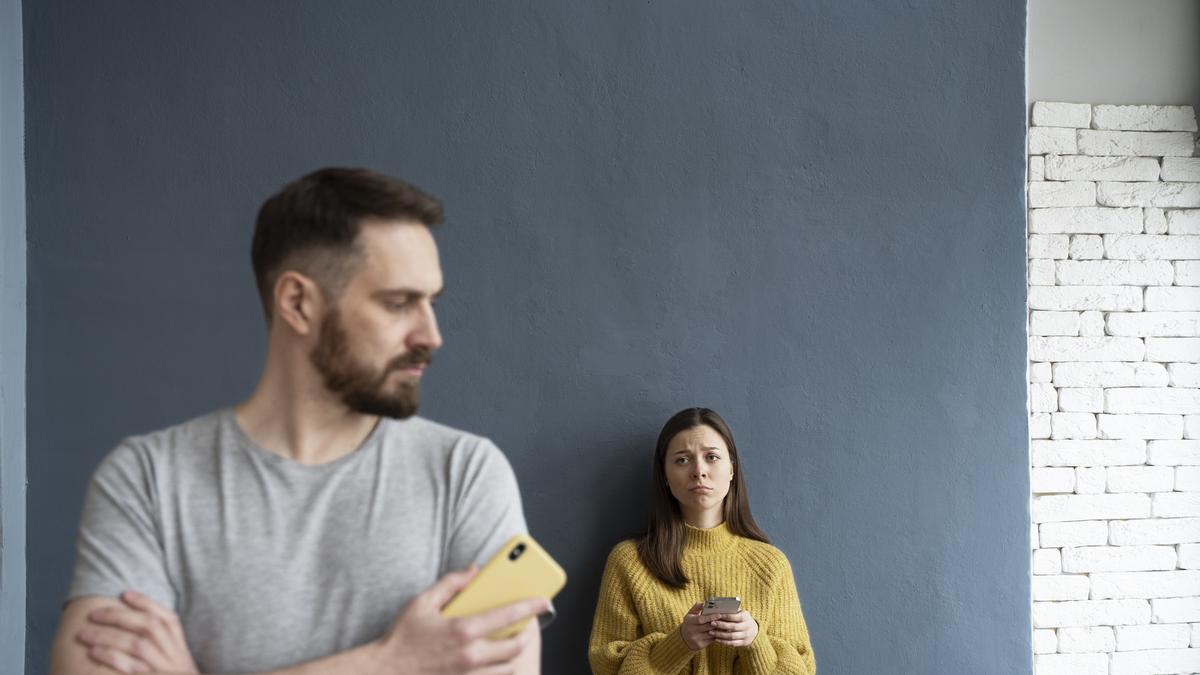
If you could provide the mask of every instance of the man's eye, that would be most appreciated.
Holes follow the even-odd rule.
[[[387,308],[391,311],[396,312],[405,311],[411,308],[412,303],[407,302],[403,303],[388,303]]]

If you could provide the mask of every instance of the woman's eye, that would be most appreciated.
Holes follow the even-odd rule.
[[[720,455],[710,454],[708,457],[709,461],[715,462],[720,460]]]
[[[683,464],[687,463],[688,459],[685,457],[680,457],[675,460],[676,465],[677,464]]]

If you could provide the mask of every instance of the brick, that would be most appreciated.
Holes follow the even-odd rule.
[[[1061,554],[1061,571],[1076,573],[1172,570],[1176,568],[1176,552],[1173,546],[1127,546],[1071,547],[1063,548]]]
[[[1056,575],[1062,573],[1060,549],[1048,549],[1043,548],[1032,551],[1032,575]]]
[[[1172,387],[1163,388],[1126,388],[1110,389],[1105,392],[1105,412],[1120,414],[1134,413],[1157,414],[1185,414],[1200,413],[1200,389],[1184,389]]]
[[[1057,392],[1053,386],[1048,384],[1031,384],[1029,388],[1029,404],[1031,412],[1042,412],[1049,413],[1057,410]]]
[[[1034,497],[1032,505],[1033,522],[1037,523],[1079,520],[1100,520],[1141,518],[1150,517],[1151,499],[1147,495],[1135,494],[1103,494],[1101,495],[1050,495]]]
[[[1108,543],[1109,524],[1104,521],[1069,521],[1044,523],[1035,527],[1039,532],[1039,540],[1042,546],[1048,548],[1056,548],[1066,546],[1088,546],[1103,545]],[[1140,521],[1113,521],[1117,522],[1142,522]]]
[[[1174,263],[1175,269],[1175,283],[1180,286],[1200,286],[1200,261],[1178,261]]]
[[[1187,362],[1191,363],[1200,362],[1200,338],[1170,338],[1150,337],[1145,340],[1147,360],[1161,362]],[[1071,338],[1057,338],[1061,339],[1073,339]]]
[[[1046,439],[1050,438],[1052,432],[1051,419],[1051,415],[1046,413],[1037,413],[1030,415],[1029,421],[1030,439]]]
[[[1191,643],[1193,647],[1200,646],[1200,624],[1192,624],[1192,636]]]
[[[1045,180],[1044,165],[1044,156],[1030,156],[1028,164],[1027,180],[1032,182]]]
[[[1099,627],[1072,627],[1060,628],[1057,632],[1059,653],[1097,653],[1114,651],[1116,647],[1115,638],[1112,627],[1101,626]]]
[[[1055,261],[1051,260],[1036,259],[1029,261],[1028,285],[1038,285],[1051,286],[1055,284]]]
[[[1168,571],[1098,573],[1090,575],[1091,583],[1091,599],[1117,599],[1140,598],[1145,599],[1183,597],[1200,594],[1200,572],[1172,570]]]
[[[1167,386],[1169,379],[1166,367],[1159,363],[1140,362],[1134,363],[1108,362],[1064,362],[1053,364],[1053,383],[1059,387],[1160,387]]]
[[[1068,467],[1046,467],[1031,469],[1031,491],[1036,494],[1063,493],[1073,493],[1075,484],[1075,470]],[[1173,473],[1173,469],[1169,467],[1160,467],[1168,471]]]
[[[1163,624],[1161,625],[1133,626],[1124,626],[1115,628],[1116,650],[1121,651],[1130,651],[1154,649],[1170,649],[1185,648],[1189,646],[1191,633],[1189,624]]]
[[[1186,132],[1161,132],[1094,130],[1079,130],[1077,141],[1078,154],[1082,155],[1159,157],[1168,156],[1187,157],[1193,153],[1193,135]],[[1066,150],[1058,150],[1072,147],[1064,135],[1044,130],[1037,137],[1038,148],[1046,148],[1045,152],[1057,154],[1068,154]],[[1030,143],[1032,149],[1034,142],[1034,138],[1031,134]]]
[[[1103,654],[1043,654],[1035,657],[1035,675],[1108,675],[1108,657]]]
[[[1178,415],[1129,414],[1099,414],[1097,418],[1098,437],[1102,439],[1121,439],[1176,440],[1183,437],[1183,417]]]
[[[1092,108],[1090,104],[1082,104],[1058,102],[1034,102],[1032,108],[1032,124],[1036,126],[1090,128],[1091,122]]]
[[[1200,439],[1200,415],[1191,415],[1185,416],[1184,423],[1184,439]]]
[[[1034,383],[1047,383],[1052,381],[1052,371],[1051,364],[1042,362],[1044,363],[1030,363],[1028,367],[1029,378],[1029,382]]]
[[[1028,184],[1028,198],[1029,206],[1034,208],[1057,207],[1093,206],[1097,205],[1096,196],[1096,183],[1088,181],[1067,181],[1061,182],[1043,181]]]
[[[1187,208],[1200,206],[1200,183],[1166,182],[1102,182],[1097,185],[1096,198],[1097,203],[1106,207],[1144,207]]]
[[[1152,465],[1200,465],[1200,441],[1186,440],[1173,440],[1169,441],[1157,440],[1149,442],[1147,450],[1148,463]]]
[[[1200,516],[1200,493],[1186,492],[1161,492],[1153,495],[1152,500],[1152,511],[1155,518],[1162,518],[1195,517]]]
[[[1068,155],[1046,155],[1044,166],[1045,178],[1049,180],[1062,181],[1082,180],[1087,181],[1155,181],[1159,179],[1160,171],[1159,160],[1150,157],[1092,156]]]
[[[1069,236],[1060,234],[1056,235],[1034,234],[1028,237],[1028,258],[1046,258],[1059,259],[1068,257],[1069,247]]]
[[[1193,109],[1189,106],[1129,105],[1096,105],[1093,110],[1092,127],[1096,129],[1154,131],[1196,131],[1197,127]]]
[[[1167,369],[1169,376],[1170,385],[1173,387],[1200,387],[1200,364],[1190,363],[1172,363],[1167,365]]]
[[[1028,154],[1032,155],[1059,154],[1066,154],[1071,155],[1078,154],[1077,130],[1066,128],[1038,127],[1028,128]],[[1096,154],[1129,154],[1127,153],[1092,153]]]
[[[1139,338],[1123,337],[1042,337],[1036,336],[1030,338],[1029,359],[1036,362],[1087,361],[1091,362],[1128,361],[1141,361],[1145,355],[1146,349],[1144,344]],[[1165,361],[1179,360],[1183,359],[1161,359]]]
[[[1200,518],[1158,518],[1142,520],[1122,520],[1114,521],[1109,524],[1109,543],[1120,546],[1157,544],[1162,545],[1200,542]]]
[[[1142,214],[1139,208],[1080,207],[1055,207],[1030,209],[1028,221],[1029,232],[1045,234],[1062,233],[1083,233],[1102,234],[1141,233],[1143,229]]]
[[[1032,580],[1032,588],[1033,600],[1038,601],[1087,600],[1090,592],[1090,581],[1086,575],[1045,575],[1041,576],[1034,576]]]
[[[1106,335],[1105,319],[1102,312],[1093,310],[1081,312],[1080,320],[1080,336],[1091,337],[1101,337]]]
[[[1139,465],[1144,463],[1146,458],[1146,441],[1131,439],[1127,440],[1031,440],[1031,458],[1033,466],[1070,466],[1077,467]],[[1085,520],[1072,518],[1067,520]]]
[[[1074,260],[1098,260],[1103,258],[1104,254],[1104,247],[1103,238],[1098,235],[1077,234],[1070,236],[1070,240],[1069,257]]]
[[[1152,336],[1167,337],[1191,337],[1200,336],[1200,312],[1164,311],[1149,311],[1140,313],[1109,313],[1107,323],[1107,331],[1110,335],[1144,337]],[[1150,301],[1147,295],[1146,303]]]
[[[1200,288],[1188,287],[1170,287],[1166,288],[1147,288],[1144,300],[1144,310],[1149,311],[1176,312],[1193,312],[1200,311]]]
[[[1029,288],[1028,305],[1031,309],[1064,311],[1069,310],[1129,311],[1141,311],[1143,306],[1143,289],[1133,286],[1068,286],[1066,287],[1033,287]]]
[[[1169,491],[1173,489],[1175,478],[1174,468],[1161,466],[1128,466],[1126,467],[1112,467],[1107,470],[1107,491],[1111,493],[1146,492]]]
[[[1076,478],[1075,485],[1075,492],[1078,494],[1100,494],[1105,492],[1107,476],[1105,467],[1075,467]]]
[[[1090,413],[1051,413],[1051,439],[1095,439],[1098,435],[1096,416]]]
[[[1147,234],[1166,234],[1168,231],[1168,226],[1165,214],[1163,209],[1155,207],[1147,207],[1143,209],[1143,231]]]
[[[1178,623],[1200,621],[1200,597],[1188,597],[1186,598],[1167,598],[1151,600],[1153,623]]]
[[[1200,491],[1200,466],[1179,466],[1175,468],[1175,475],[1174,490],[1181,492],[1196,492]]]
[[[1058,409],[1064,412],[1103,412],[1104,404],[1104,390],[1099,388],[1065,388],[1058,390]]]
[[[1193,182],[1200,182],[1200,157],[1173,157],[1164,157],[1161,170],[1161,180],[1166,181]]]
[[[1033,602],[1033,621],[1035,628],[1052,628],[1076,626],[1117,625],[1136,625],[1149,624],[1151,611],[1149,602],[1145,600],[1088,600],[1084,601],[1049,602]]]
[[[1164,218],[1166,222],[1167,232],[1173,235],[1200,235],[1200,209],[1179,209],[1164,212]]]
[[[1200,671],[1200,649],[1168,649],[1164,650],[1147,650],[1113,653],[1110,658],[1110,675],[1153,675],[1163,673],[1186,673]]]
[[[1035,654],[1052,654],[1056,652],[1057,644],[1056,632],[1052,629],[1039,629],[1033,631],[1033,646]]]
[[[1179,567],[1183,569],[1195,569],[1200,568],[1200,544],[1190,543],[1188,544],[1180,544],[1178,547],[1179,563]]]
[[[1105,236],[1106,257],[1110,259],[1141,260],[1191,260],[1200,259],[1200,236],[1176,235],[1154,235],[1118,234]]]
[[[1174,267],[1170,261],[1101,260],[1089,261],[1066,260],[1057,262],[1051,261],[1044,261],[1056,266],[1056,282],[1066,285],[1104,286],[1147,286],[1170,285],[1174,277]],[[1100,249],[1104,250],[1101,242]]]

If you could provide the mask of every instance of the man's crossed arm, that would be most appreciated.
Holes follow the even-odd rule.
[[[540,632],[535,619],[518,635],[504,640],[490,640],[486,636],[499,629],[548,610],[548,601],[540,599],[525,600],[469,617],[446,619],[440,615],[441,608],[471,580],[477,570],[472,569],[447,575],[412,600],[383,635],[369,643],[317,660],[276,671],[268,675],[413,675],[418,674],[491,675],[538,675],[540,671]],[[78,598],[66,606],[52,647],[50,675],[109,675],[137,673],[197,673],[178,616],[139,593],[125,592],[120,599],[93,597]]]

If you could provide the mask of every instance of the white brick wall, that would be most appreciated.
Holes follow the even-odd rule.
[[[1029,400],[1031,448],[1031,553],[1034,663],[1037,674],[1200,673],[1200,157],[1195,157],[1197,124],[1191,107],[1070,104],[1035,102],[1028,141]]]

